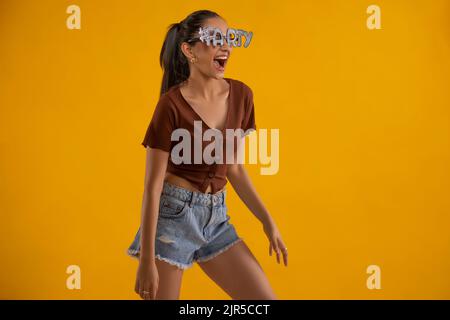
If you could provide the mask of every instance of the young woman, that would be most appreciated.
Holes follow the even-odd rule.
[[[139,259],[135,290],[143,299],[178,299],[183,272],[196,261],[204,272],[234,299],[277,299],[261,266],[230,222],[225,202],[227,178],[239,196],[256,217],[262,222],[263,229],[269,240],[269,255],[274,249],[279,264],[281,254],[287,267],[287,251],[276,225],[261,201],[242,164],[224,161],[209,162],[203,159],[203,152],[216,139],[191,140],[191,151],[184,150],[180,153],[185,161],[180,163],[176,153],[172,152],[177,143],[170,138],[175,129],[190,134],[192,138],[208,130],[223,134],[225,140],[225,129],[241,129],[246,132],[256,130],[252,90],[240,81],[224,77],[224,69],[232,50],[227,41],[214,46],[199,40],[199,27],[219,28],[226,35],[228,28],[226,22],[217,14],[211,11],[201,10],[192,13],[179,23],[170,25],[160,55],[160,62],[164,71],[160,98],[142,143],[147,149],[145,184],[142,208],[141,225],[127,253]],[[238,137],[237,146],[242,146],[244,137]],[[200,155],[201,162],[194,160]]]

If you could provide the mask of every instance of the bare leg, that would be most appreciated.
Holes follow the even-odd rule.
[[[202,270],[233,299],[241,300],[245,299],[250,300],[276,300],[277,298],[271,287],[269,282],[259,263],[243,240],[217,256],[208,261],[198,263]]]
[[[178,300],[179,296],[182,279],[183,274],[183,270],[175,266],[163,261],[156,259],[155,262],[158,270],[159,278],[159,285],[158,290],[156,296],[156,300]]]

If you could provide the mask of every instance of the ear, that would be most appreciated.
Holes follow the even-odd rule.
[[[191,46],[186,42],[183,42],[181,45],[181,50],[182,52],[185,56],[188,61],[190,61],[191,58],[194,58],[194,54],[193,54]]]

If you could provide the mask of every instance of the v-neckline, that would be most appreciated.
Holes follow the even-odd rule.
[[[188,107],[192,112],[201,122],[205,124],[208,129],[212,129],[217,130],[221,132],[224,132],[227,128],[229,120],[231,105],[232,107],[232,92],[233,94],[232,85],[232,79],[228,78],[222,78],[225,80],[229,83],[229,89],[228,98],[227,96],[228,101],[227,112],[224,127],[223,129],[213,128],[210,127],[195,110],[185,98],[182,93],[180,87],[182,86],[178,85],[177,87],[177,91],[182,100]]]

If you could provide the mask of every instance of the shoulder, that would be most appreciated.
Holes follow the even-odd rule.
[[[153,117],[155,121],[167,122],[168,121],[172,126],[176,125],[178,117],[178,113],[176,99],[173,88],[171,88],[165,93],[160,96],[157,103],[155,108]]]
[[[249,85],[248,85],[242,81],[235,79],[229,79],[231,80],[233,85],[233,89],[237,92],[234,96],[238,96],[238,100],[242,101],[244,106],[245,106],[245,111],[248,112],[254,106],[253,99],[253,92]]]
[[[175,105],[175,87],[173,87],[159,97],[159,99],[158,104],[167,105],[171,107],[174,107]]]
[[[179,104],[177,98],[176,92],[176,88],[172,87],[166,92],[160,96],[158,101],[157,104],[156,109],[163,113],[167,114],[168,113],[174,116],[175,116],[178,111],[177,105]]]
[[[233,83],[235,88],[237,88],[238,91],[241,92],[244,97],[251,97],[253,96],[253,92],[249,85],[240,80],[229,78],[232,83]]]

